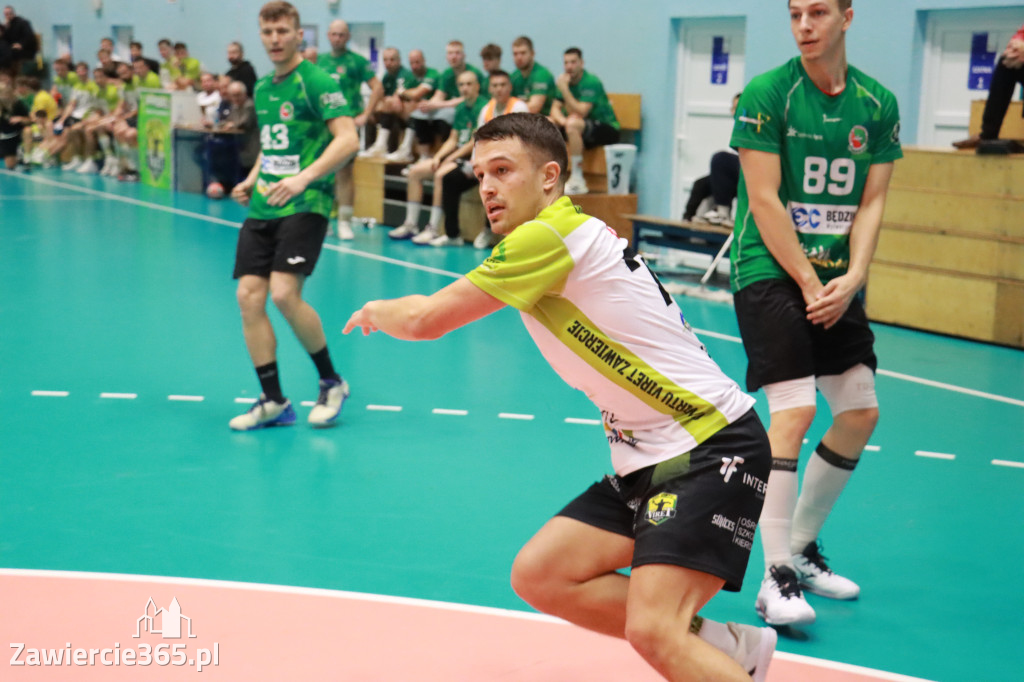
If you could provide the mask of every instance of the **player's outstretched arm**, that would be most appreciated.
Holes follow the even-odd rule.
[[[808,319],[815,324],[821,324],[827,329],[833,326],[844,314],[854,296],[866,283],[869,266],[877,246],[887,192],[894,167],[892,162],[872,165],[869,169],[857,214],[852,224],[850,234],[850,262],[847,273],[830,281],[816,296],[816,300],[808,306]]]
[[[502,308],[505,304],[479,288],[464,277],[430,296],[416,295],[395,299],[370,301],[350,317],[343,330],[343,334],[347,334],[360,327],[365,335],[378,330],[398,339],[409,340],[433,340]]]
[[[763,241],[774,258],[801,288],[806,303],[811,304],[822,285],[813,267],[803,251],[795,232],[790,218],[778,195],[782,177],[780,157],[775,153],[739,148],[739,154],[748,194],[750,207]]]

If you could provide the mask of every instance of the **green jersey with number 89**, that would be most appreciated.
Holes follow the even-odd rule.
[[[312,181],[302,194],[296,196],[283,206],[268,206],[266,196],[270,184],[295,175],[313,163],[324,151],[333,138],[325,122],[334,118],[353,115],[349,104],[336,83],[328,74],[304,59],[293,71],[277,82],[273,73],[259,80],[255,85],[254,100],[260,132],[261,165],[250,203],[249,217],[261,220],[268,220],[305,212],[311,212],[328,216],[333,198],[333,173]]]
[[[849,236],[864,190],[870,165],[888,163],[903,157],[899,141],[899,115],[896,99],[888,90],[856,68],[848,66],[845,90],[833,97],[822,92],[808,76],[798,56],[782,66],[752,79],[739,100],[730,146],[779,154],[781,171],[779,197],[788,214],[802,248],[823,283],[846,273],[850,263]],[[756,281],[790,277],[766,247],[751,210],[745,179],[741,172],[731,257],[731,287],[734,292]]]

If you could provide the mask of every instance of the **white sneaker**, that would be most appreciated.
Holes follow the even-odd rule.
[[[61,168],[64,171],[75,171],[78,167],[82,165],[83,161],[80,157],[73,157],[70,161],[62,165]]]
[[[584,179],[571,177],[565,185],[565,194],[570,195],[586,194],[589,190]]]
[[[464,243],[463,237],[450,238],[447,234],[443,234],[436,237],[429,242],[429,245],[433,247],[462,246]]]
[[[424,229],[412,238],[412,242],[419,245],[425,245],[438,237],[437,228],[431,224],[427,224]]]
[[[337,235],[340,240],[354,240],[355,236],[349,221],[343,221],[339,220],[337,224]]]
[[[484,227],[474,240],[473,245],[475,249],[488,249],[492,248],[492,238],[493,234],[490,229]]]
[[[340,413],[343,404],[350,393],[348,384],[343,380],[321,379],[319,383],[319,398],[308,416],[308,423],[315,427],[325,427],[333,425]]]
[[[767,672],[776,648],[778,636],[775,630],[769,627],[761,628],[749,625],[728,622],[726,625],[737,641],[737,648],[731,655],[752,678],[754,682],[764,682],[767,677]]]
[[[408,164],[412,163],[414,159],[411,154],[401,149],[395,151],[387,154],[383,157],[387,163],[402,164]]]
[[[731,214],[731,208],[723,206],[718,206],[708,211],[701,216],[697,217],[694,222],[707,223],[728,227],[733,227],[734,223]]]
[[[388,232],[388,238],[395,240],[402,240],[409,239],[418,234],[418,226],[413,224],[405,224],[393,229]]]
[[[379,135],[377,139],[373,145],[365,150],[359,152],[357,156],[365,158],[370,157],[383,158],[388,155],[386,138]]]
[[[94,159],[89,158],[75,169],[75,172],[82,174],[96,174],[99,169]]]
[[[770,566],[769,574],[764,578],[756,600],[755,609],[765,622],[772,625],[810,624],[814,622],[816,617],[813,609],[804,598],[795,572],[790,566]]]
[[[104,162],[104,164],[100,174],[106,177],[115,177],[119,175],[119,165],[118,159],[112,156],[108,156]]]
[[[858,598],[860,590],[859,586],[851,580],[836,574],[828,567],[821,553],[819,544],[815,541],[808,544],[801,553],[793,555],[794,566],[801,586],[808,591],[821,596],[839,600],[852,600]]]
[[[293,425],[297,418],[289,400],[286,400],[283,404],[267,399],[265,395],[261,394],[259,400],[247,412],[232,419],[229,423],[231,429],[241,431],[255,430],[266,427]]]
[[[37,147],[32,150],[30,157],[30,162],[37,165],[41,165],[45,159],[45,150],[41,147]]]

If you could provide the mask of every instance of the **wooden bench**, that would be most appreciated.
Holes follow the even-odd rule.
[[[637,94],[627,94],[609,93],[608,97],[620,126],[620,130],[624,132],[630,137],[641,129],[641,96]],[[584,151],[583,166],[584,176],[591,192],[601,193],[607,191],[607,173],[605,153],[603,147],[596,147]]]
[[[1003,121],[999,134],[999,139],[1009,139],[1024,140],[1024,118],[1022,118],[1022,101],[1016,100],[1011,102]],[[968,130],[969,135],[980,134],[982,118],[986,102],[983,98],[971,101],[971,109]]]

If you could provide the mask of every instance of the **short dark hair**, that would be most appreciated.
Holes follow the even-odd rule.
[[[482,59],[500,59],[502,55],[502,51],[501,47],[493,43],[489,43],[482,48],[480,55]]]
[[[158,41],[158,46],[163,45],[165,45],[172,46],[172,42],[168,39],[167,38],[163,38]]]
[[[138,41],[131,41],[129,45],[131,49],[136,47],[140,49],[140,51],[143,47],[142,43]]]
[[[583,57],[581,49],[577,47],[571,47],[566,49],[563,55],[574,54],[582,60]]]
[[[188,50],[187,45],[183,42],[178,42],[174,44],[173,48],[176,50],[183,49]]]
[[[503,77],[509,80],[511,80],[509,73],[501,69],[497,69],[489,72],[489,78],[492,80],[497,77]]]
[[[283,18],[292,18],[296,28],[300,28],[300,18],[298,10],[290,3],[283,0],[273,0],[264,4],[259,13],[259,19],[262,21],[276,21]]]
[[[837,0],[837,5],[841,12],[844,12],[852,6],[852,0]],[[790,2],[787,0],[787,7],[789,6]]]
[[[238,41],[233,41],[229,43],[229,46],[234,46],[238,48],[240,54],[244,56],[244,48],[242,44]]]
[[[560,168],[559,181],[564,184],[568,177],[568,155],[565,141],[559,129],[543,115],[530,113],[513,113],[499,116],[479,128],[474,134],[474,141],[495,141],[516,138],[529,150],[540,166],[552,161],[556,162]]]

